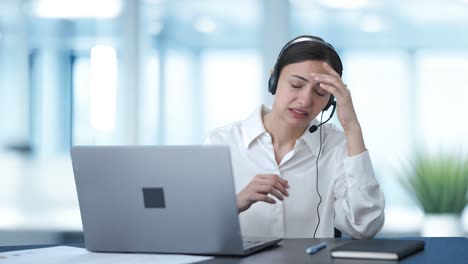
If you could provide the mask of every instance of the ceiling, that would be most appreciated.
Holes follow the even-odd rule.
[[[312,34],[321,36],[333,43],[338,48],[366,49],[371,48],[406,48],[410,49],[431,48],[465,49],[468,45],[468,39],[461,36],[468,36],[468,0],[397,0],[391,1],[375,0],[292,0],[286,3],[281,3],[279,7],[285,6],[284,10],[279,10],[288,18],[291,37],[300,34]],[[266,13],[265,5],[270,5],[279,1],[251,0],[221,1],[212,0],[140,0],[141,22],[143,32],[154,37],[163,37],[195,47],[256,47],[261,40],[261,34],[266,25],[273,23],[278,18]],[[121,15],[104,19],[97,19],[92,17],[78,18],[39,18],[33,8],[42,3],[56,8],[52,1],[67,1],[65,0],[0,0],[0,34],[14,34],[15,29],[22,18],[27,20],[32,37],[45,38],[44,30],[52,24],[64,23],[74,30],[60,31],[67,36],[67,32],[78,38],[94,37],[99,34],[118,38]],[[111,5],[120,5],[121,11],[125,13],[125,0],[99,0]],[[66,0],[71,3],[85,0]]]

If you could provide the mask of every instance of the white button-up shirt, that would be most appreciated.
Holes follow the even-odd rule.
[[[262,119],[262,111],[271,111],[265,107],[260,107],[246,120],[236,122],[227,126],[215,129],[206,140],[206,144],[221,144],[230,146],[236,191],[240,192],[257,174],[275,174],[287,180],[290,186],[288,190],[290,196],[281,201],[270,195],[277,204],[258,202],[239,215],[243,236],[278,237],[292,238],[313,237],[319,219],[316,210],[319,200],[316,188],[316,161],[320,143],[320,131],[310,134],[307,129],[296,142],[294,149],[287,153],[278,166],[275,157],[272,139],[269,133],[265,130]],[[382,228],[384,221],[384,196],[375,177],[368,151],[351,157],[347,156],[346,140],[343,131],[331,124],[324,124],[322,128],[322,149],[318,164],[318,187],[322,200],[319,208],[320,222],[315,237],[334,237],[334,227],[354,237],[372,237]],[[319,123],[314,119],[313,124]]]

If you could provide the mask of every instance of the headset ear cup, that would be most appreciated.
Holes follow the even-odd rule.
[[[278,80],[278,77],[276,73],[276,70],[274,70],[272,74],[270,76],[268,84],[268,89],[271,94],[274,95],[276,92]]]

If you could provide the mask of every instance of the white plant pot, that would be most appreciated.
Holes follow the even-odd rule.
[[[464,236],[463,231],[460,215],[452,214],[426,214],[423,221],[422,234],[423,237],[457,237]]]

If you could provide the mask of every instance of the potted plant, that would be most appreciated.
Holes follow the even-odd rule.
[[[400,177],[400,182],[425,213],[424,222],[422,232],[422,236],[463,236],[463,229],[461,221],[461,215],[468,201],[467,193],[468,189],[468,163],[466,159],[452,155],[445,155],[440,153],[434,156],[418,154],[415,158],[409,165],[405,167],[404,177]]]

